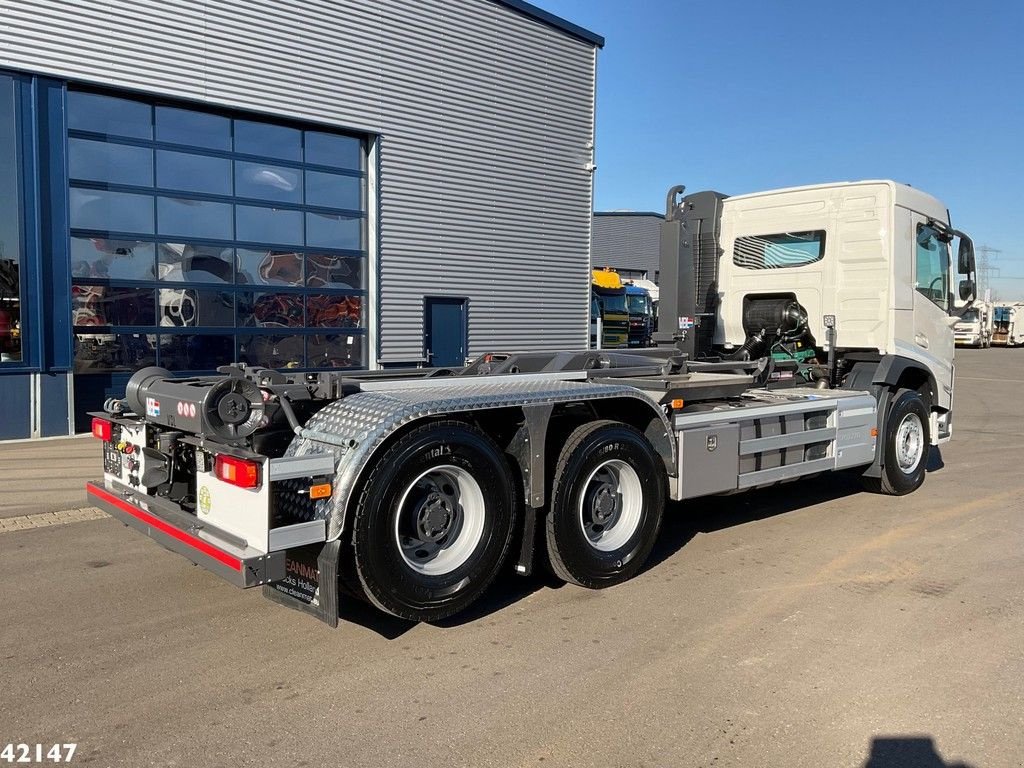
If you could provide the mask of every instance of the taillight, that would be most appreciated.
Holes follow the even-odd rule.
[[[92,420],[92,435],[97,438],[105,442],[110,442],[112,435],[112,426],[111,422],[101,418],[95,417]]]
[[[259,463],[224,455],[217,455],[215,460],[214,473],[216,477],[223,481],[242,488],[256,488],[259,483]]]

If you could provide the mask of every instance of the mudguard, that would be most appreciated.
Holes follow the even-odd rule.
[[[287,449],[286,457],[328,453],[336,458],[332,497],[303,503],[287,511],[300,519],[325,519],[327,523],[327,541],[337,539],[342,533],[354,489],[377,451],[389,437],[405,426],[421,419],[485,410],[622,398],[641,401],[651,409],[652,419],[660,419],[664,428],[661,435],[648,434],[670,473],[674,471],[676,446],[670,437],[671,427],[664,413],[656,403],[636,389],[628,386],[575,381],[540,381],[521,382],[507,381],[481,382],[470,387],[446,387],[440,383],[435,387],[397,388],[360,392],[331,403],[313,416]]]

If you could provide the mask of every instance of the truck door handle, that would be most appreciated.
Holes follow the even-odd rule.
[[[929,345],[928,339],[926,335],[922,333],[915,333],[915,342],[923,348],[927,349]]]

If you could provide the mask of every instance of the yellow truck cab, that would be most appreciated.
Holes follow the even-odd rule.
[[[618,273],[609,267],[592,270],[592,290],[598,306],[598,316],[601,326],[601,348],[622,348],[628,346],[629,321],[625,288]],[[591,336],[597,336],[596,332]]]

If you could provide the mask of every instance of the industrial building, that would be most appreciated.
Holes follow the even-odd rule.
[[[519,0],[245,0],[158,2],[154,0],[24,0],[6,6],[0,32],[0,168],[0,231],[0,438],[63,435],[87,429],[87,412],[122,390],[131,371],[154,363],[181,374],[205,372],[230,361],[300,370],[449,365],[491,349],[585,347],[588,335],[596,55],[603,38]]]
[[[615,211],[611,212],[595,212],[593,216],[593,240],[592,244],[593,262],[595,268],[609,267],[616,270],[623,280],[648,280],[659,283],[660,255],[660,230],[664,215],[649,212]]]

